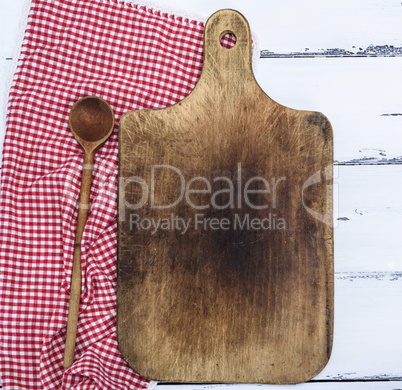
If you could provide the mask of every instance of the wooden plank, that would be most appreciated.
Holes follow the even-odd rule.
[[[5,133],[6,115],[7,107],[7,103],[9,88],[9,80],[11,76],[12,60],[0,60],[0,161],[2,155],[3,145]],[[0,164],[1,167],[1,161]]]
[[[191,1],[191,10],[203,14],[209,14],[222,7],[228,7],[236,9],[243,13],[248,20],[254,32],[259,36],[260,46],[263,55],[284,56],[327,55],[331,56],[350,55],[401,55],[400,48],[402,42],[400,20],[402,13],[400,3],[391,0],[383,1],[378,0],[369,3],[363,0],[353,1],[342,0],[334,3],[327,2],[318,4],[313,0],[303,2],[252,0],[246,2],[242,0],[233,0],[229,2],[224,0]],[[172,0],[169,6],[184,8],[184,0]]]
[[[159,384],[155,388],[155,390],[379,390],[377,389],[386,390],[402,390],[402,382],[396,381],[381,381],[341,382],[335,381],[333,382],[312,382],[296,385],[256,385],[250,384],[242,385],[238,384],[232,385],[217,384],[201,385]]]
[[[298,109],[308,109],[324,112],[330,120],[334,131],[334,144],[335,164],[402,164],[402,104],[402,58],[361,58],[335,59],[328,59],[260,59],[259,69],[256,75],[257,81],[268,95],[281,104]],[[11,61],[0,60],[0,103],[5,101],[5,94]],[[0,125],[0,135],[4,137],[4,126]],[[5,113],[4,102],[1,107]]]
[[[26,6],[27,0],[2,0],[0,3],[0,37],[1,42],[0,49],[0,59],[12,58],[14,56],[17,44],[21,35],[22,20],[26,11]]]
[[[189,3],[183,0],[170,0],[167,8],[181,15],[189,14],[197,19],[205,19],[215,11],[222,8],[230,8],[238,10],[248,19],[252,29],[259,37],[260,47],[264,55],[284,56],[323,55],[378,55],[401,55],[400,50],[402,43],[402,29],[400,21],[402,17],[402,7],[400,2],[392,0],[376,0],[369,2],[365,0],[356,0],[352,2],[347,0],[340,0],[336,2],[318,2],[314,0],[299,2],[291,1],[239,0],[194,0]],[[19,29],[21,17],[26,0],[1,0],[0,22],[2,37],[2,44],[0,48],[0,59],[12,57]]]
[[[351,51],[367,48],[370,44],[379,45],[389,44],[398,47],[402,46],[402,27],[400,21],[402,17],[402,6],[399,1],[389,0],[376,0],[368,2],[364,0],[358,0],[350,1],[346,0],[318,2],[314,0],[302,1],[280,1],[252,0],[248,1],[240,0],[197,0],[191,2],[191,10],[208,14],[222,7],[228,7],[236,9],[243,13],[248,20],[253,31],[259,36],[260,48],[273,52],[282,53],[313,51],[338,48]],[[180,6],[183,8],[183,0],[173,0],[168,3],[172,7]]]
[[[335,186],[334,190],[335,198],[334,205],[339,207],[336,216],[338,224],[335,229],[335,270],[339,272],[368,272],[384,271],[392,272],[402,270],[402,263],[400,237],[402,237],[402,166],[395,165],[393,166],[342,166],[335,170]]]
[[[257,80],[265,92],[277,102],[296,109],[309,109],[324,112],[331,122],[334,132],[334,156],[336,164],[355,164],[402,163],[402,157],[402,110],[401,104],[402,100],[402,58],[322,58],[318,59],[268,59],[260,60]]]
[[[331,359],[326,367],[315,379],[320,380],[359,380],[382,379],[402,379],[402,338],[398,337],[402,324],[402,272],[393,273],[337,273],[335,279],[335,317],[334,342]]]
[[[322,2],[318,3],[314,0],[301,2],[254,0],[247,1],[241,0],[193,0],[191,4],[182,0],[169,0],[169,9],[176,11],[176,14],[193,16],[197,19],[205,19],[214,12],[222,8],[231,8],[239,10],[249,20],[252,30],[258,35],[263,56],[291,56],[320,55],[401,55],[400,49],[402,45],[402,30],[400,22],[402,15],[402,7],[400,3],[392,0],[378,0],[370,2],[363,0],[350,1],[342,0],[335,2]],[[2,34],[2,44],[0,48],[0,59],[12,57],[23,11],[25,0],[2,0],[0,16],[0,22]]]

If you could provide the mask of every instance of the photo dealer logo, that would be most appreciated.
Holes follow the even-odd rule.
[[[287,230],[286,220],[275,212],[277,208],[278,201],[277,197],[281,187],[286,185],[286,177],[272,178],[268,180],[261,176],[254,176],[250,178],[243,184],[243,176],[242,165],[238,162],[234,180],[226,176],[215,177],[211,183],[207,178],[200,176],[193,177],[187,181],[180,169],[170,165],[152,165],[150,169],[150,178],[148,183],[144,178],[136,176],[119,178],[119,195],[120,199],[119,212],[119,221],[124,222],[128,217],[130,230],[145,230],[150,231],[152,235],[159,231],[175,230],[182,234],[187,233],[190,229],[197,230]],[[163,173],[175,174],[179,191],[174,200],[166,204],[156,204],[157,173]],[[323,174],[326,179],[332,179],[332,165],[323,172],[317,172],[307,179],[301,189],[301,198],[304,209],[315,218],[328,225],[333,225],[332,215],[322,214],[310,208],[306,204],[304,195],[307,189],[312,186],[321,183]],[[172,212],[168,215],[153,217],[142,215],[141,210],[146,206],[152,210],[166,210],[173,209],[184,201],[188,207],[194,210],[194,215],[183,217]],[[229,217],[209,217],[205,214],[209,209],[222,210],[233,210]],[[137,186],[136,194],[140,195],[136,202],[127,201],[128,188],[133,185]],[[209,201],[202,204],[196,204],[192,198],[197,195],[207,196]],[[245,213],[235,212],[246,206],[249,210],[259,210],[258,217]],[[258,199],[270,197],[270,203],[258,204],[252,200],[253,196],[263,195]],[[327,198],[332,202],[332,185],[327,185]],[[225,204],[220,202],[225,195]],[[220,188],[214,191],[214,185]]]

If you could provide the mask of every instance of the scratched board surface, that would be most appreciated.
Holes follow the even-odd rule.
[[[196,87],[186,99],[171,107],[155,110],[131,111],[122,117],[119,128],[119,209],[118,237],[117,330],[120,350],[130,366],[142,375],[153,380],[187,382],[300,383],[317,375],[327,363],[332,347],[333,313],[332,146],[332,128],[326,117],[320,113],[289,109],[271,100],[255,82],[251,66],[251,35],[247,22],[240,13],[225,9],[212,15],[205,26],[203,71]],[[238,39],[232,48],[221,47],[220,37],[230,30]]]
[[[261,87],[275,100],[289,107],[324,112],[334,127],[334,159],[336,167],[334,174],[335,250],[335,319],[333,351],[328,365],[313,381],[295,387],[306,389],[401,389],[402,368],[402,340],[399,336],[402,323],[402,260],[400,253],[402,206],[402,141],[400,133],[402,126],[402,58],[399,53],[402,46],[401,2],[392,0],[322,2],[317,0],[307,2],[251,0],[209,0],[186,2],[182,0],[171,0],[167,3],[159,0],[160,6],[181,10],[180,14],[199,14],[205,18],[220,8],[235,8],[246,16],[259,39],[262,57],[269,53],[270,58],[261,58],[256,78]],[[5,115],[9,76],[11,72],[25,0],[4,0],[1,5],[0,20],[0,73],[1,113]],[[160,385],[156,388],[182,389],[229,388],[250,390],[260,388],[255,385]],[[355,58],[341,57],[348,52],[356,54]],[[264,389],[289,388],[266,385]],[[327,53],[339,56],[326,59]],[[309,52],[313,58],[301,58]],[[4,137],[4,123],[0,130]]]

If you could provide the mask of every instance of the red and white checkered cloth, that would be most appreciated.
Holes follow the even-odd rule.
[[[202,66],[202,47],[203,23],[167,14],[141,5],[106,0],[32,0],[21,51],[9,98],[6,135],[3,154],[0,223],[0,335],[1,339],[0,372],[4,389],[150,389],[155,385],[134,373],[125,363],[119,352],[116,337],[116,289],[117,131],[118,119],[128,110],[160,108],[176,103],[190,93],[199,78]],[[91,197],[91,210],[83,237],[82,252],[83,281],[74,366],[64,371],[62,364],[63,359],[75,230],[83,153],[71,134],[68,125],[69,110],[77,100],[88,95],[100,96],[110,103],[116,115],[116,128],[110,139],[96,154]]]

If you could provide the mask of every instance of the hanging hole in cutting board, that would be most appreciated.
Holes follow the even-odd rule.
[[[220,39],[220,43],[223,48],[229,49],[233,48],[236,44],[236,37],[234,33],[230,31],[225,31],[221,34]]]

